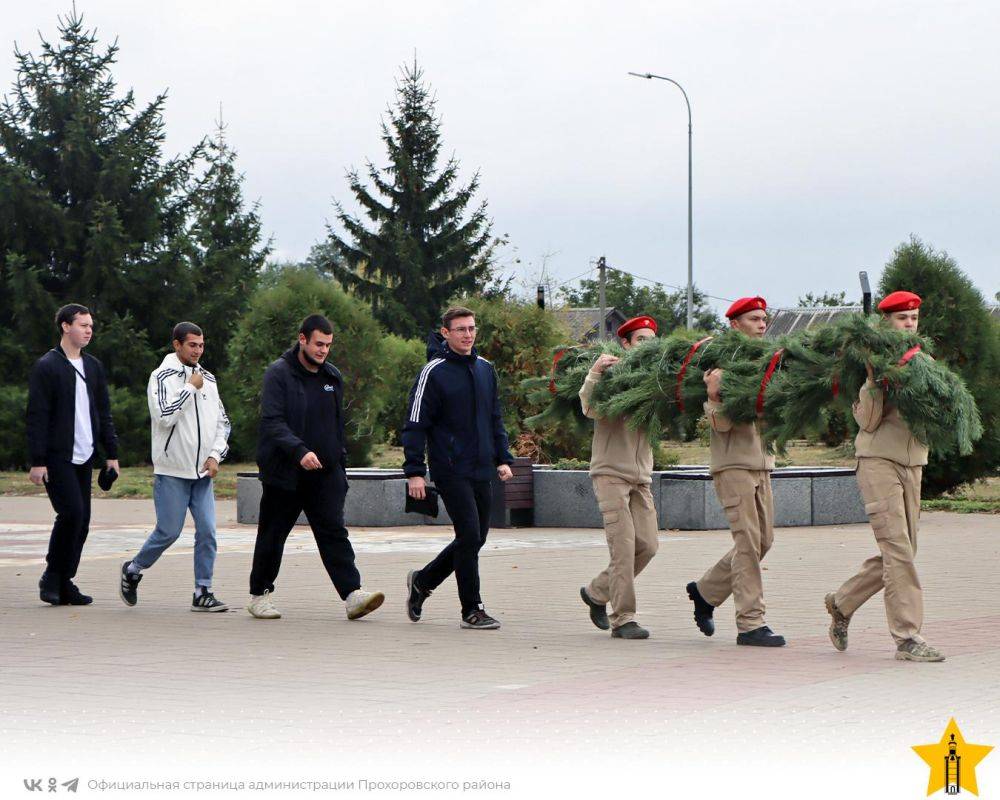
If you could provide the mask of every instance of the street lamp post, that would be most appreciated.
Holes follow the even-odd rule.
[[[692,127],[691,106],[686,92],[678,82],[670,78],[649,73],[641,73],[629,72],[628,74],[637,77],[647,79],[659,79],[675,85],[683,94],[687,108],[688,116],[688,263],[687,298],[687,328],[691,330],[694,326],[693,311],[693,286],[692,235],[693,229],[692,218],[693,214],[692,209]]]

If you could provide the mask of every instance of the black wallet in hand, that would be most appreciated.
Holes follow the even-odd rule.
[[[408,486],[404,485],[405,503],[405,513],[415,513],[436,518],[439,513],[438,491],[434,488],[430,486],[425,487],[425,499],[416,499],[410,496],[408,492]]]

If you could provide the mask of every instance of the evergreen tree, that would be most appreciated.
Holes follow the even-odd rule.
[[[389,120],[382,123],[382,139],[388,152],[389,166],[380,169],[367,161],[367,176],[375,190],[368,189],[355,169],[348,172],[349,185],[371,226],[336,205],[337,218],[346,233],[342,236],[329,227],[329,250],[316,249],[312,259],[316,267],[327,270],[352,293],[371,304],[374,314],[391,332],[406,336],[421,335],[436,325],[443,308],[453,296],[482,289],[490,279],[495,245],[485,200],[465,216],[479,183],[478,172],[465,187],[458,185],[459,163],[453,156],[438,170],[441,143],[441,122],[435,111],[436,103],[423,79],[423,73],[416,62],[403,68],[402,79],[397,86],[395,107],[388,110]]]
[[[204,328],[213,354],[208,363],[219,363],[256,287],[271,247],[270,241],[263,243],[258,202],[245,209],[242,188],[244,177],[236,169],[236,152],[226,143],[224,126],[220,119],[215,138],[207,143],[208,170],[193,193],[193,220],[190,232],[192,273],[194,292],[194,310],[188,316]]]
[[[838,292],[824,292],[818,295],[811,292],[798,298],[798,307],[802,308],[823,307],[837,307],[847,305],[846,295],[846,291],[840,291]]]
[[[144,382],[154,356],[143,338],[149,332],[161,338],[183,302],[182,291],[188,276],[183,230],[187,211],[184,191],[199,149],[186,156],[162,161],[164,94],[138,110],[131,90],[120,96],[111,71],[118,49],[116,43],[100,50],[95,32],[86,30],[76,11],[59,21],[60,40],[55,46],[42,39],[39,57],[16,49],[17,74],[13,89],[0,106],[0,322],[14,343],[0,350],[0,371],[23,375],[27,366],[55,337],[50,315],[56,306],[69,301],[83,302],[93,310],[99,327],[92,349],[104,359],[115,382]]]
[[[607,308],[615,308],[628,318],[641,315],[650,315],[656,320],[659,331],[664,334],[686,325],[686,290],[679,289],[668,293],[663,285],[658,283],[647,286],[639,286],[633,275],[610,267],[607,272],[605,292]],[[561,291],[565,301],[572,307],[597,307],[599,303],[599,281],[595,279],[583,279],[578,288],[568,288]],[[696,329],[710,331],[722,329],[719,318],[707,303],[706,296],[695,287],[693,291],[694,315],[694,325]]]
[[[896,290],[912,291],[921,296],[920,333],[935,343],[935,357],[944,362],[962,377],[977,402],[985,434],[971,454],[963,457],[931,451],[929,463],[924,472],[924,489],[932,494],[947,491],[967,482],[995,474],[1000,467],[1000,394],[997,390],[997,377],[1000,373],[1000,328],[990,316],[983,297],[953,259],[943,252],[936,251],[914,236],[896,249],[882,276],[879,289],[882,297]]]

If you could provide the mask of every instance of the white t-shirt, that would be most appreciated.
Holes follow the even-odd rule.
[[[93,431],[91,422],[89,397],[85,378],[84,363],[82,357],[78,359],[68,359],[76,372],[74,444],[72,463],[76,465],[84,464],[90,460],[94,451]]]

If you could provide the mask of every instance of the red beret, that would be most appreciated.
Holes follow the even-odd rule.
[[[741,298],[737,300],[730,306],[725,315],[729,320],[751,311],[758,310],[766,310],[767,306],[765,299],[758,296]]]
[[[882,300],[878,305],[878,310],[888,313],[918,309],[920,307],[922,300],[917,294],[907,291],[897,291],[891,293]]]
[[[634,331],[642,329],[651,329],[655,334],[657,331],[657,326],[655,320],[648,316],[639,316],[628,320],[619,327],[616,332],[618,337],[623,338]]]

